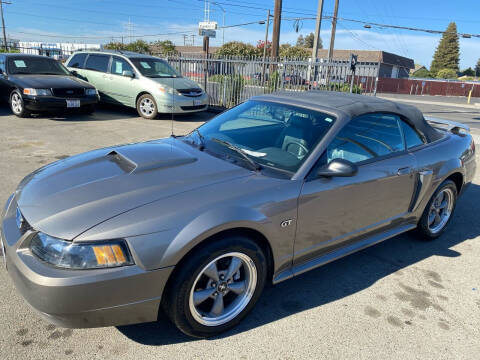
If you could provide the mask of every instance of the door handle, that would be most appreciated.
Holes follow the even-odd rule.
[[[410,174],[412,169],[410,168],[412,167],[406,167],[398,169],[397,174],[399,176],[406,175]]]

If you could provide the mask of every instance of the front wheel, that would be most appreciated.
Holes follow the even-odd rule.
[[[149,94],[145,94],[141,96],[140,96],[137,101],[137,111],[140,116],[146,119],[152,119],[156,118],[158,114],[158,110],[157,105],[154,98]]]
[[[445,180],[438,188],[432,196],[424,211],[424,212],[418,224],[417,231],[422,238],[426,240],[432,240],[437,238],[444,232],[452,217],[455,209],[458,195],[457,189],[455,183],[450,180]]]
[[[10,106],[13,113],[15,116],[23,118],[31,116],[29,111],[25,109],[25,105],[22,97],[19,91],[15,90],[11,93],[10,98]]]
[[[267,271],[266,259],[262,249],[253,241],[247,238],[234,236],[226,238],[203,247],[189,257],[187,261],[183,261],[170,282],[163,303],[163,309],[177,327],[185,334],[196,337],[208,337],[218,334],[231,328],[241,321],[254,306],[264,288]]]

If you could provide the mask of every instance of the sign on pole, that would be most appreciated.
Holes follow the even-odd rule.
[[[216,38],[216,31],[214,30],[203,29],[199,29],[199,35],[204,37],[215,38]]]
[[[199,22],[199,29],[212,30],[216,30],[217,28],[217,22],[209,21],[205,21],[203,22]]]

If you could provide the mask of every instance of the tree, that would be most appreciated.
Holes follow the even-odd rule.
[[[305,45],[303,45],[307,48],[313,48],[315,36],[313,32],[311,33],[305,37]],[[322,41],[320,37],[319,42],[319,49],[322,49],[323,47]]]
[[[436,78],[443,79],[455,79],[457,78],[457,74],[455,70],[446,68],[439,70],[436,75]]]
[[[173,42],[169,40],[164,40],[166,41],[157,41],[150,44],[150,48],[151,52],[161,54],[178,54],[178,52]]]
[[[430,73],[427,69],[423,68],[414,73],[411,77],[422,78],[428,78],[432,77]]]
[[[120,42],[111,42],[104,45],[103,48],[109,50],[126,50],[126,45]]]
[[[479,58],[475,67],[475,76],[480,76],[480,58]]]
[[[283,44],[280,46],[279,53],[280,57],[291,58],[307,58],[311,56],[311,51],[308,50],[304,47],[296,46],[292,46],[289,44]]]
[[[460,75],[463,76],[475,76],[475,71],[470,67],[464,70],[462,70]]]
[[[262,52],[263,55],[263,48],[262,51],[252,45],[237,41],[231,41],[233,42],[228,42],[223,45],[216,51],[215,55],[228,56],[258,56]]]
[[[111,42],[105,45],[104,44],[104,49],[113,50],[120,50],[136,52],[143,53],[150,53],[150,48],[148,43],[142,40],[135,40],[137,41],[126,44],[118,42]]]
[[[302,34],[300,34],[297,39],[296,46],[300,46],[304,47],[305,45],[305,39]]]
[[[434,77],[442,69],[450,69],[456,72],[459,70],[459,62],[460,54],[459,41],[459,37],[457,33],[457,28],[455,22],[451,22],[448,26],[439,43],[434,55],[430,70]]]

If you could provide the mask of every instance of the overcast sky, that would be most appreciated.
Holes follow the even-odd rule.
[[[169,39],[182,46],[184,42],[183,34],[190,35],[198,34],[198,23],[204,19],[204,0],[60,0],[12,0],[13,4],[5,6],[6,25],[9,36],[23,40],[33,40],[51,42],[63,41],[89,43],[101,43],[112,39],[119,40],[122,35],[127,42],[130,36],[150,41]],[[456,21],[459,32],[479,34],[480,1],[460,0],[455,1],[407,0],[400,1],[370,0],[340,0],[339,17],[380,23],[439,30],[444,30],[450,21]],[[425,33],[376,27],[365,29],[362,24],[343,20],[338,22],[335,49],[350,49],[383,50],[412,58],[418,63],[429,66],[440,36]],[[265,19],[268,7],[273,10],[274,0],[219,0],[211,6],[211,19],[222,25],[224,9],[226,26]],[[318,0],[283,0],[281,42],[294,44],[299,34],[305,35],[314,30],[315,23],[314,19],[302,19],[295,22],[295,18],[315,18]],[[225,41],[238,40],[254,44],[265,37],[265,25],[254,24],[225,30]],[[480,38],[461,39],[461,68],[473,67],[480,56]],[[325,48],[329,44],[331,21],[323,20],[321,35]],[[325,0],[324,15],[332,15],[334,0]],[[223,31],[219,30],[211,45],[221,45]],[[201,44],[198,35],[194,38],[197,46]]]

